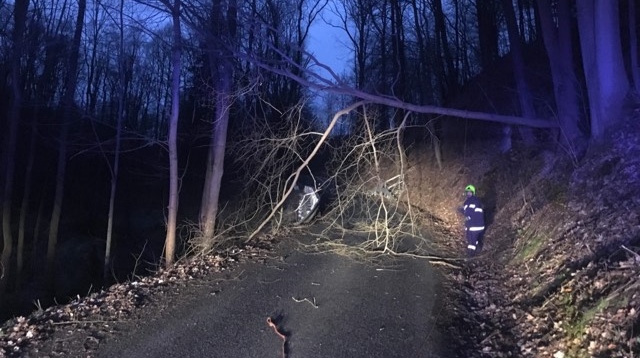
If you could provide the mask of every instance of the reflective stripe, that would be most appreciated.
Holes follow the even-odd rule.
[[[468,245],[468,246],[467,248],[471,250],[476,250],[476,246],[474,245]]]
[[[473,211],[478,212],[483,212],[483,209],[481,208],[475,208],[475,210]]]
[[[485,229],[484,225],[483,227],[471,227],[470,226],[469,231],[481,231]]]
[[[473,208],[477,207],[476,206],[475,204],[469,204],[468,207]]]

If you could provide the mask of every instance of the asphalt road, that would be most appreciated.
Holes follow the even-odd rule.
[[[425,261],[405,258],[374,265],[360,263],[332,254],[306,254],[296,251],[289,251],[282,260],[274,259],[265,264],[251,263],[244,264],[225,274],[226,280],[211,280],[157,317],[143,317],[139,322],[103,344],[96,353],[98,357],[283,357],[283,348],[287,358],[342,357],[454,357],[447,348],[447,340],[435,326],[442,298],[439,275]],[[286,343],[266,321],[269,317],[277,323],[278,330],[286,336]]]

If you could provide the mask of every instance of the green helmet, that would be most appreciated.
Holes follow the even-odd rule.
[[[474,196],[476,192],[476,189],[474,185],[467,185],[465,188],[465,192],[471,192]]]

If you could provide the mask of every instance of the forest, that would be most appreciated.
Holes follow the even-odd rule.
[[[209,252],[229,242],[252,236],[275,218],[300,175],[309,171],[351,182],[363,170],[377,170],[378,160],[360,163],[362,143],[373,143],[408,151],[415,142],[425,143],[440,166],[442,146],[455,146],[474,139],[496,142],[504,153],[516,146],[552,145],[578,159],[613,126],[629,95],[640,87],[637,38],[637,9],[634,1],[506,0],[283,0],[0,0],[0,67],[3,75],[0,83],[2,247],[0,262],[0,320],[31,310],[35,297],[52,304],[160,266],[172,266],[179,257]],[[325,21],[325,13],[333,14],[330,24],[345,34],[344,45],[352,55],[342,74],[317,61],[309,46],[313,25]],[[509,82],[509,87],[476,88],[477,79],[497,75],[496,83]],[[474,129],[462,135],[460,129],[467,125]],[[494,102],[509,103],[496,109]]]

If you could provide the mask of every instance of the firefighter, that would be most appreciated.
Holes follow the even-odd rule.
[[[485,228],[484,215],[482,203],[476,195],[476,189],[474,185],[467,185],[465,188],[465,195],[466,199],[461,210],[465,218],[465,234],[467,242],[467,257],[474,257],[478,251]]]

